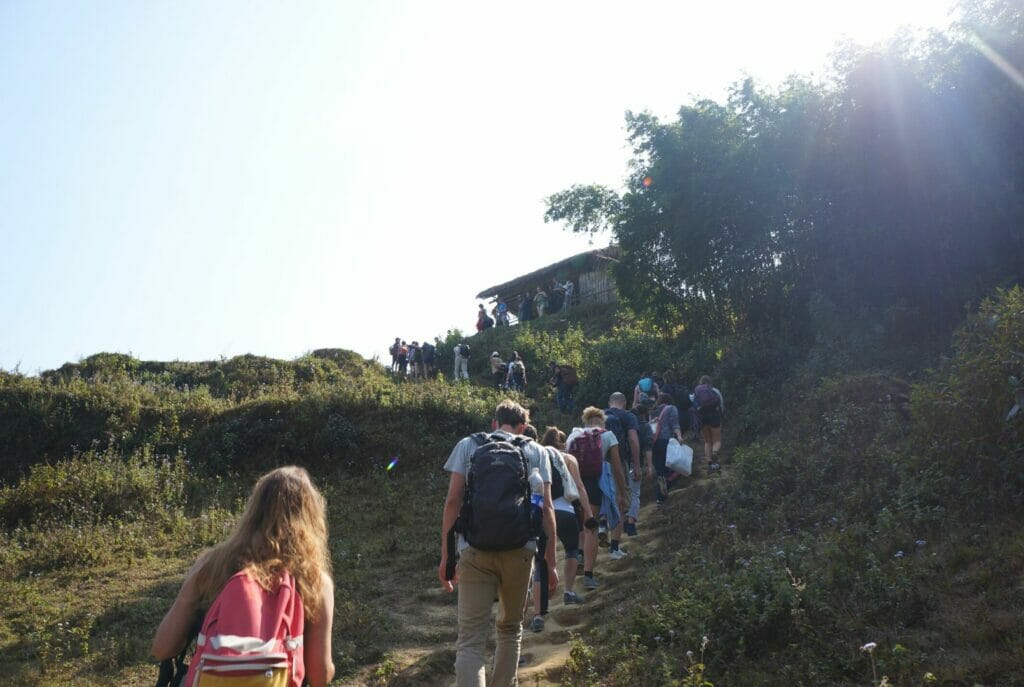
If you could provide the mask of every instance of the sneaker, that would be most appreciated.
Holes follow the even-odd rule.
[[[530,625],[530,630],[534,632],[541,632],[544,628],[545,621],[543,616],[537,615],[533,619]]]
[[[609,557],[614,560],[619,560],[627,556],[627,552],[621,548],[613,551],[609,553]]]
[[[588,590],[596,590],[599,585],[597,581],[592,576],[588,576],[584,575],[583,582],[583,587]]]
[[[629,536],[637,536],[637,527],[635,522],[628,522],[624,524],[624,533]]]
[[[713,462],[709,464],[708,468],[709,472],[714,472],[719,471],[721,467],[719,463],[717,462]]]
[[[582,604],[584,601],[583,597],[580,596],[574,592],[570,592],[563,593],[564,604],[568,605],[573,604]]]

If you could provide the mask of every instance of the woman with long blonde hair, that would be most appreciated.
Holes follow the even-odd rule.
[[[289,575],[301,600],[304,622],[301,646],[305,675],[312,687],[324,687],[335,675],[331,655],[331,633],[334,604],[334,591],[327,540],[326,503],[304,468],[289,466],[276,469],[262,476],[255,485],[241,517],[229,538],[203,553],[189,571],[173,605],[161,622],[153,641],[152,653],[160,661],[180,654],[189,638],[189,631],[199,611],[206,612],[231,578],[243,572],[265,592],[274,592]],[[297,675],[300,684],[303,676]]]

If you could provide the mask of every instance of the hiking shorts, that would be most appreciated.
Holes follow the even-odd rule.
[[[603,501],[603,493],[600,488],[600,477],[583,478],[582,481],[592,508],[596,514]]]
[[[713,428],[720,428],[722,424],[721,412],[716,408],[712,410],[705,410],[700,412],[701,425]]]

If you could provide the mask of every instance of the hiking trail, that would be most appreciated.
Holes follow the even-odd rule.
[[[627,610],[619,606],[625,588],[639,578],[637,573],[647,560],[665,551],[672,539],[666,519],[654,501],[654,484],[646,482],[642,486],[640,515],[637,536],[623,538],[621,547],[629,553],[624,559],[611,560],[605,547],[599,549],[596,577],[601,586],[589,592],[582,588],[582,565],[574,589],[587,600],[581,605],[565,605],[562,596],[564,588],[562,581],[551,599],[542,632],[532,632],[528,626],[534,615],[531,600],[525,614],[519,681],[523,687],[559,685],[564,668],[569,658],[574,635],[583,634],[595,619],[617,617]],[[431,589],[396,603],[390,616],[406,629],[407,642],[391,651],[382,665],[361,671],[350,678],[336,683],[348,686],[413,687],[455,687],[454,671],[456,620],[456,595],[445,593],[438,584]],[[722,471],[708,475],[701,448],[695,451],[694,464],[695,474],[673,488],[664,510],[671,511],[700,483],[723,478]],[[494,634],[493,627],[487,643],[488,661],[493,657]],[[563,569],[562,547],[557,546],[559,575]]]

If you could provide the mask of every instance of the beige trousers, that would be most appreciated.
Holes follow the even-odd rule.
[[[517,672],[526,602],[532,576],[533,550],[527,547],[510,551],[484,551],[469,547],[461,551],[458,575],[458,636],[456,644],[456,687],[514,687],[517,683]],[[495,596],[498,597],[499,609],[496,625],[497,639],[490,683],[485,680],[485,647],[491,624],[491,612]]]

